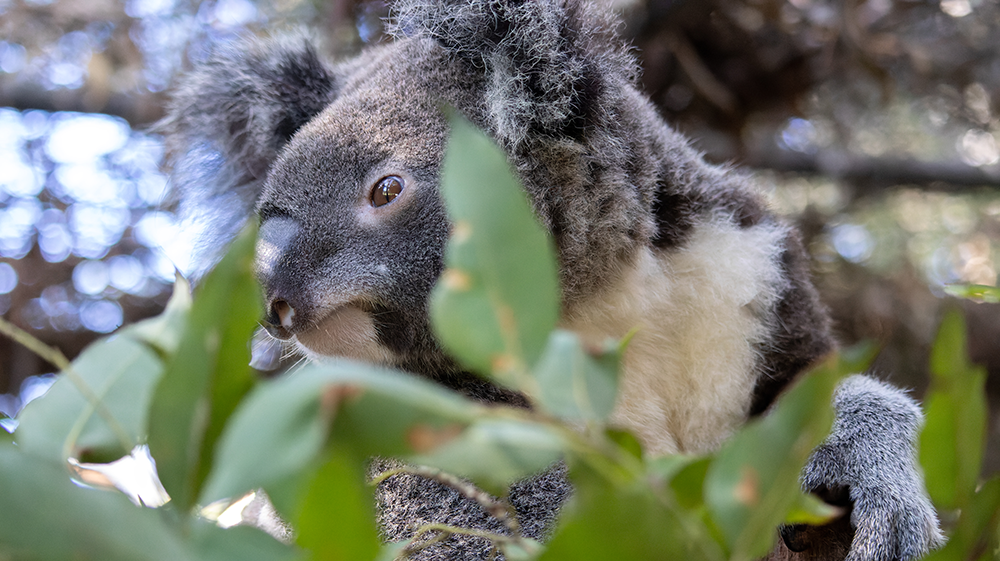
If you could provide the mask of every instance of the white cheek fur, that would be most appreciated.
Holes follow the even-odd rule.
[[[618,339],[634,328],[638,328],[626,352],[613,422],[635,432],[649,454],[704,452],[715,448],[746,420],[754,386],[757,347],[768,335],[767,315],[786,288],[778,261],[788,229],[778,224],[763,224],[742,230],[723,216],[697,225],[684,247],[667,251],[644,249],[633,262],[623,264],[619,280],[602,293],[579,304],[565,314],[562,325],[595,342],[608,337]]]

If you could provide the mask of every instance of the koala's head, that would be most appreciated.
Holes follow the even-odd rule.
[[[565,301],[594,290],[619,258],[653,236],[654,165],[648,153],[628,144],[650,144],[648,126],[631,120],[648,120],[645,103],[633,90],[634,64],[608,32],[609,25],[585,6],[565,6],[561,0],[416,1],[397,6],[396,41],[336,65],[324,61],[304,36],[256,39],[221,47],[183,79],[160,127],[166,133],[175,182],[182,196],[235,218],[256,211],[260,219],[257,270],[266,296],[268,325],[276,336],[295,339],[308,354],[352,356],[425,372],[451,368],[429,331],[428,296],[443,267],[443,254],[450,227],[437,187],[448,133],[442,106],[452,106],[493,137],[506,150],[542,222],[551,230],[559,248]]]
[[[447,131],[436,87],[426,79],[440,78],[440,73],[428,76],[405,55],[376,57],[354,72],[334,80],[337,90],[328,106],[300,127],[283,147],[267,173],[256,207],[261,222],[257,252],[257,272],[265,292],[270,330],[281,338],[293,337],[310,354],[346,356],[418,368],[413,362],[441,362],[428,330],[427,298],[442,268],[443,252],[450,228],[437,188]],[[435,48],[432,44],[413,45],[408,50]]]

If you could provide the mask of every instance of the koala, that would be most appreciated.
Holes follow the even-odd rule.
[[[174,183],[184,208],[215,208],[213,236],[222,239],[252,213],[260,218],[257,271],[266,298],[268,330],[308,357],[345,356],[399,368],[486,402],[531,407],[526,398],[463,370],[436,342],[428,322],[428,295],[441,272],[450,226],[438,188],[449,127],[440,108],[449,105],[487,133],[501,147],[558,250],[562,325],[592,342],[621,337],[639,327],[624,356],[614,423],[637,434],[647,454],[700,453],[713,450],[750,418],[761,415],[795,377],[834,348],[829,319],[809,279],[807,257],[797,233],[768,210],[751,177],[730,167],[711,165],[663,120],[637,86],[638,64],[614,32],[615,18],[587,0],[398,0],[391,29],[395,39],[340,62],[327,61],[308,36],[294,33],[221,45],[195,66],[176,88],[160,129],[166,137]],[[914,457],[921,410],[904,392],[860,374],[843,381],[835,397],[836,420],[832,435],[812,456],[801,478],[803,488],[848,506],[851,513],[839,555],[852,559],[913,559],[942,544],[942,536]],[[434,480],[398,474],[378,486],[379,521],[386,540],[408,539],[418,525],[435,522],[502,532],[503,528],[476,504]],[[571,489],[561,465],[511,487],[509,499],[527,536],[544,540]],[[473,536],[454,536],[419,553],[419,559],[491,559],[491,544]],[[786,549],[798,552],[811,547],[806,529],[783,528]]]

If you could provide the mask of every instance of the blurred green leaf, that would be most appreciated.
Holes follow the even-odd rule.
[[[940,561],[995,560],[1000,553],[1000,477],[995,477],[982,485],[978,492],[973,495],[961,513],[956,526],[945,547],[926,556],[924,561]]]
[[[451,134],[443,167],[441,189],[454,227],[446,250],[446,268],[433,292],[431,300],[431,318],[436,335],[449,352],[467,366],[481,373],[492,373],[517,390],[531,390],[532,381],[525,374],[542,353],[546,338],[557,322],[560,300],[555,254],[549,236],[535,219],[525,193],[512,173],[503,152],[470,123],[456,113],[450,113]]]
[[[564,442],[553,430],[542,424],[515,419],[491,418],[486,417],[477,421],[450,440],[430,453],[418,455],[412,458],[413,463],[432,466],[468,478],[487,490],[499,495],[514,481],[539,472],[549,467],[563,456]]]
[[[379,551],[379,540],[375,526],[374,507],[375,501],[371,489],[366,483],[365,465],[366,458],[358,456],[346,449],[335,446],[333,452],[309,484],[301,507],[294,520],[296,542],[309,551],[312,559],[357,561],[374,559]]]
[[[539,559],[543,561],[577,561],[583,559],[615,560],[619,559],[638,560],[682,559],[686,561],[724,559],[723,552],[696,514],[672,507],[661,497],[657,497],[648,486],[637,482],[627,485],[610,485],[607,480],[578,466],[571,474],[575,489],[572,501],[563,511],[559,529]]]
[[[807,493],[800,493],[797,497],[784,521],[785,524],[806,524],[816,526],[825,524],[844,513],[844,510],[823,501],[814,495]]]
[[[19,424],[14,437],[24,452],[63,463],[68,458],[97,454],[108,460],[128,454],[134,446],[142,442],[146,434],[146,413],[154,385],[163,372],[162,363],[149,347],[125,336],[117,336],[97,341],[82,352],[72,364],[73,378],[62,373],[45,395],[30,402],[18,416]]]
[[[939,508],[961,508],[967,503],[978,482],[986,433],[986,404],[984,392],[985,371],[970,364],[967,357],[964,319],[957,310],[945,315],[931,354],[931,385],[924,399],[925,425],[920,437],[920,461],[925,473],[927,489],[931,497]]]
[[[592,354],[585,349],[578,335],[569,331],[554,330],[549,337],[548,344],[537,364],[535,374],[539,386],[537,400],[542,408],[558,417],[566,419],[604,422],[611,413],[617,396],[617,376],[621,357],[619,346],[612,342]]]
[[[119,561],[178,561],[195,559],[196,555],[167,524],[162,512],[132,505],[125,496],[118,493],[80,488],[70,482],[67,470],[57,464],[30,456],[11,446],[0,446],[0,472],[3,476],[3,483],[0,487],[0,512],[5,514],[0,525],[0,558],[15,560],[23,559],[61,561],[70,560]]]
[[[974,284],[970,285],[949,285],[944,287],[945,292],[950,295],[962,298],[974,300],[987,303],[1000,303],[1000,287],[985,285],[979,285]]]
[[[235,412],[218,445],[214,468],[200,500],[204,503],[238,495],[257,487],[265,487],[278,506],[280,493],[271,493],[274,486],[288,481],[320,458],[332,429],[335,442],[348,446],[359,456],[402,456],[431,450],[456,436],[483,412],[483,408],[438,385],[411,375],[346,360],[337,360],[321,364],[315,363],[258,385]]]
[[[130,337],[146,343],[154,348],[161,357],[165,358],[176,352],[187,324],[192,304],[190,285],[185,279],[178,277],[175,281],[171,297],[162,313],[156,316],[121,329],[116,334]]]
[[[772,546],[776,528],[800,498],[798,476],[811,452],[827,436],[833,420],[832,395],[839,380],[854,369],[855,365],[830,361],[807,375],[785,393],[766,416],[750,423],[723,446],[708,471],[705,484],[705,500],[712,515],[733,553],[733,559],[753,559],[765,555]]]
[[[303,552],[293,547],[280,542],[271,536],[256,528],[241,526],[223,529],[202,520],[197,526],[191,540],[191,546],[197,556],[204,561],[290,561],[304,558]]]
[[[248,343],[261,313],[260,292],[252,271],[256,234],[256,227],[248,227],[240,234],[225,257],[202,282],[194,298],[189,323],[156,388],[149,411],[149,447],[157,463],[160,478],[177,508],[185,513],[193,506],[210,468],[215,444],[227,419],[243,396],[255,382],[249,365],[250,355]]]

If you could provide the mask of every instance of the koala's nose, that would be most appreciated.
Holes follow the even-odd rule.
[[[295,308],[291,306],[288,302],[282,299],[276,299],[271,302],[268,320],[272,325],[279,326],[287,330],[291,330],[296,313]]]

